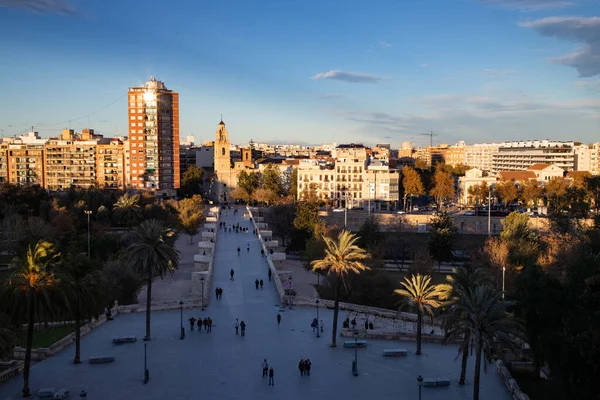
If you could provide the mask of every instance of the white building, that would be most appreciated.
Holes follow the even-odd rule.
[[[537,140],[533,141],[525,141],[505,142],[493,156],[491,172],[526,170],[532,165],[537,164],[553,164],[561,168],[565,171],[572,171],[575,167],[575,147],[580,143],[543,140]]]
[[[588,145],[581,145],[575,147],[575,171],[587,171],[594,175],[600,174],[600,142],[598,142]]]
[[[471,168],[465,172],[465,176],[459,177],[458,183],[458,187],[459,191],[458,196],[459,204],[466,205],[470,203],[469,192],[469,188],[485,183],[489,187],[496,183],[497,179],[495,176],[483,176],[483,171],[478,168]]]
[[[483,144],[464,145],[464,165],[484,171],[491,171],[492,169],[493,155],[497,153],[502,144],[503,143],[481,143]]]

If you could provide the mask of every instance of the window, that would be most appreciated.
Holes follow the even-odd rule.
[[[133,127],[137,126],[136,125],[135,122],[131,123],[132,128]]]
[[[225,153],[225,149],[223,146],[222,150],[222,154],[224,157]]]

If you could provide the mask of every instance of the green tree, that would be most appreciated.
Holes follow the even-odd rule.
[[[420,175],[418,174],[416,170],[408,166],[404,166],[402,170],[402,183],[404,191],[404,209],[408,208],[407,207],[407,200],[408,198],[412,199],[413,196],[418,196],[424,193],[423,183],[422,183]]]
[[[451,173],[451,172],[445,170],[443,164],[438,164],[433,179],[434,186],[430,192],[431,195],[435,197],[437,204],[441,207],[444,202],[454,198],[456,194],[455,187],[455,181]]]
[[[296,216],[296,206],[293,204],[280,204],[269,208],[265,217],[266,221],[273,231],[274,235],[281,237],[282,245],[286,246],[287,239],[293,235],[295,230],[294,224],[294,220]]]
[[[81,321],[95,317],[102,311],[104,303],[106,290],[105,282],[97,264],[88,258],[85,253],[68,253],[61,261],[59,276],[60,282],[60,291],[65,297],[67,307],[75,322],[75,351],[74,364],[80,364],[81,334]]]
[[[350,273],[359,274],[369,268],[361,262],[368,258],[368,253],[363,249],[356,245],[357,237],[349,231],[344,230],[340,232],[336,241],[326,236],[323,236],[326,246],[324,259],[316,260],[311,263],[313,271],[326,271],[329,276],[333,275],[335,280],[334,287],[335,298],[334,303],[334,314],[332,330],[332,347],[336,347],[337,327],[339,308],[339,302],[341,286],[344,282],[345,277]]]
[[[458,300],[451,307],[453,313],[461,317],[446,334],[446,338],[452,340],[468,335],[470,339],[470,347],[475,349],[476,356],[473,391],[473,400],[479,400],[480,377],[482,360],[482,355],[488,360],[492,360],[492,354],[498,351],[499,345],[504,344],[514,348],[515,338],[523,338],[521,327],[513,317],[506,311],[509,303],[500,300],[500,294],[489,285],[479,285],[474,289],[461,294]],[[485,371],[488,363],[483,363]]]
[[[263,171],[261,175],[260,188],[268,190],[272,192],[278,197],[283,195],[284,191],[281,173],[280,169],[274,164],[268,164],[266,168]]]
[[[505,208],[508,208],[509,204],[515,201],[518,197],[518,193],[517,188],[513,181],[504,181],[496,184],[496,194],[504,204]]]
[[[12,324],[9,316],[5,314],[0,314],[0,359],[11,358],[16,336],[16,330],[13,324]]]
[[[469,266],[453,268],[453,274],[446,276],[447,285],[442,287],[446,291],[442,297],[449,305],[443,319],[444,328],[446,332],[452,331],[453,327],[461,323],[464,316],[460,307],[452,307],[452,304],[458,302],[470,291],[474,291],[478,285],[490,283],[491,279],[482,269],[467,265]],[[462,357],[461,364],[461,371],[459,381],[459,385],[465,385],[466,371],[469,353],[469,346],[471,339],[468,332],[464,332],[461,345],[459,348],[459,353]],[[446,334],[444,340],[447,341],[448,337]]]
[[[142,209],[139,204],[140,196],[137,194],[131,196],[126,193],[120,197],[114,205],[113,212],[117,223],[121,224],[127,227],[131,227],[137,224],[142,219],[143,215]]]
[[[294,201],[298,199],[298,168],[293,168],[289,178],[290,184],[289,195],[293,197]]]
[[[438,263],[438,271],[440,271],[442,262],[452,260],[453,254],[454,244],[453,244],[457,229],[451,216],[444,212],[439,212],[432,220],[430,226],[431,229],[428,240],[429,251],[431,255]]]
[[[595,210],[597,214],[600,214],[600,174],[595,176],[587,177],[585,180],[585,187],[592,201]]]
[[[192,198],[184,199],[174,203],[176,209],[178,213],[178,227],[190,237],[190,244],[193,244],[193,236],[197,234],[205,218],[204,213],[204,207],[202,203],[202,198],[198,195],[194,195]]]
[[[293,222],[294,227],[298,230],[312,232],[315,228],[321,221],[318,215],[318,204],[311,202],[300,202],[296,209],[296,214],[295,218]]]
[[[254,191],[260,187],[260,178],[258,174],[253,172],[248,172],[245,170],[241,170],[238,175],[238,180],[237,187],[245,191],[250,198],[251,198],[254,193]]]
[[[394,294],[402,296],[401,306],[415,307],[417,312],[417,330],[416,334],[417,344],[417,348],[416,355],[421,355],[422,327],[423,314],[426,313],[433,317],[433,310],[441,306],[441,299],[448,291],[447,287],[440,285],[431,285],[431,276],[418,274],[403,279],[406,281],[400,283],[403,288],[394,290]]]
[[[190,197],[194,195],[198,195],[202,194],[203,178],[204,171],[195,165],[190,165],[186,170],[183,175],[181,182],[181,190],[182,194],[186,197]]]
[[[529,215],[512,212],[502,221],[503,229],[500,236],[502,240],[507,246],[509,254],[509,263],[515,267],[521,267],[533,264],[535,261],[539,252],[538,238],[529,225]]]
[[[375,216],[371,216],[362,223],[357,232],[358,239],[357,244],[358,246],[367,250],[371,257],[379,258],[383,251],[383,242],[384,236],[381,230],[381,225]]]
[[[46,241],[40,241],[36,244],[29,247],[24,258],[15,260],[17,268],[7,283],[7,294],[13,306],[13,315],[18,323],[22,322],[21,318],[26,316],[27,330],[26,349],[23,374],[24,380],[22,393],[24,398],[30,396],[29,382],[34,329],[36,318],[47,318],[55,304],[56,299],[53,293],[59,281],[54,271],[59,255],[52,244]]]
[[[151,339],[150,333],[151,333],[150,325],[152,300],[151,294],[152,282],[156,276],[164,277],[167,273],[172,274],[179,265],[179,253],[174,244],[175,240],[175,233],[161,222],[156,220],[146,220],[139,225],[133,232],[133,243],[126,249],[127,259],[127,266],[138,272],[147,275],[146,327],[146,336],[147,340]]]
[[[531,207],[537,207],[538,201],[542,198],[543,194],[543,188],[541,187],[536,179],[529,179],[522,183],[521,190],[521,197],[523,201],[526,205],[528,209]]]

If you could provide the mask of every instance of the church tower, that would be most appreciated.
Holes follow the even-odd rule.
[[[218,128],[216,132],[216,138],[214,148],[214,165],[215,172],[216,174],[228,172],[231,168],[230,147],[230,143],[228,137],[228,132],[225,127],[225,123],[221,120],[219,124]]]
[[[215,189],[216,200],[220,202],[228,202],[229,198],[228,194],[236,185],[236,178],[235,171],[231,168],[230,147],[230,142],[228,136],[228,132],[225,127],[225,123],[221,119],[216,134],[216,138],[214,144],[214,172],[216,176]]]

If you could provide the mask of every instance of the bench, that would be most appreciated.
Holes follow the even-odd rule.
[[[89,362],[90,364],[103,363],[108,363],[116,361],[114,356],[105,356],[103,357],[95,356],[89,358]]]
[[[407,356],[408,352],[408,350],[404,349],[384,349],[383,352],[383,356],[387,357],[400,356]]]
[[[132,343],[137,341],[137,340],[136,336],[124,336],[122,337],[117,337],[112,339],[112,343],[115,344]]]
[[[43,388],[39,390],[37,396],[41,398],[48,397],[48,398],[52,398],[53,397],[55,392],[55,388]]]
[[[447,378],[438,377],[436,378],[427,378],[423,380],[423,386],[426,387],[442,387],[449,386],[451,381]]]
[[[356,341],[345,341],[344,343],[344,347],[347,348],[355,348],[355,347],[359,348],[363,348],[367,347],[367,341],[365,340],[360,340]]]

